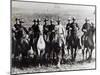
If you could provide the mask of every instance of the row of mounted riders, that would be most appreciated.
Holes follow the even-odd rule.
[[[67,47],[67,54],[69,54],[69,50],[70,50],[71,60],[72,62],[76,60],[75,59],[77,54],[77,49],[82,49],[83,60],[86,59],[91,59],[92,57],[92,52],[94,48],[94,45],[93,36],[95,32],[94,24],[92,23],[90,23],[89,19],[87,19],[86,17],[85,22],[82,28],[83,36],[82,34],[81,40],[78,35],[77,35],[80,28],[79,27],[75,17],[71,18],[73,19],[69,18],[68,19],[68,23],[64,29],[64,27],[61,23],[61,20],[59,19],[55,22],[57,23],[56,25],[54,24],[53,23],[54,20],[49,20],[45,18],[43,21],[44,21],[44,25],[42,24],[40,19],[34,19],[33,22],[34,23],[31,28],[30,26],[29,29],[25,28],[23,24],[25,24],[24,23],[23,19],[20,19],[16,18],[15,20],[16,22],[12,28],[12,53],[13,61],[17,60],[18,61],[23,61],[22,64],[24,64],[26,60],[27,63],[29,59],[31,61],[29,62],[36,64],[37,62],[39,66],[45,63],[47,64],[49,63],[56,64],[58,68],[59,67],[60,67],[61,62],[65,61],[64,60],[65,52],[66,45]],[[50,21],[50,25],[47,24],[48,21]],[[88,51],[89,53],[89,55],[87,55]],[[87,57],[85,59],[84,56],[86,56]],[[18,64],[17,61],[16,63]],[[86,52],[86,55],[85,54]]]

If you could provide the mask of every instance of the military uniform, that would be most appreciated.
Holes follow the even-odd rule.
[[[68,35],[66,39],[66,41],[68,41],[71,34],[70,31],[71,33],[70,28],[71,23],[69,23],[66,25],[67,35]]]
[[[87,39],[89,29],[90,29],[91,24],[89,23],[85,23],[82,28],[82,32],[84,32],[83,36],[82,37],[82,38]]]
[[[50,20],[51,24],[51,25],[48,26],[48,29],[49,33],[48,31],[49,35],[49,41],[52,41],[55,36],[55,25],[51,23],[53,22],[51,21]]]
[[[20,20],[21,19],[17,19],[16,17],[16,23],[15,25],[14,23],[15,31],[15,36],[16,40],[20,40],[23,36],[23,32],[22,32],[21,28],[22,26],[20,25],[22,24],[18,24],[17,21],[19,21],[19,22],[20,23]]]
[[[38,38],[39,36],[39,29],[38,24],[40,23],[36,24],[36,20],[34,20],[34,24],[32,26],[32,30],[34,34],[34,38]]]
[[[79,27],[77,23],[76,22],[72,22],[70,25],[71,32],[70,41],[69,39],[70,42],[75,41],[77,41],[78,46],[79,50],[81,48],[80,41],[79,36],[78,38],[78,33]],[[74,19],[73,18],[73,20],[74,20]]]
[[[44,20],[45,24],[43,26],[43,31],[44,37],[47,41],[48,35],[48,31],[49,33],[47,22],[49,20],[46,19]]]
[[[22,31],[23,27],[22,28],[21,23],[20,19],[17,19],[16,17],[16,24],[14,24],[15,30],[14,28],[14,33],[15,35],[14,36],[16,40],[16,44],[15,49],[16,47],[15,53],[15,57],[19,55],[20,52],[21,54],[21,46],[22,48],[21,40],[23,36],[23,29]]]
[[[68,45],[67,49],[71,48],[69,46],[71,33],[70,27],[71,23],[69,21],[67,25],[66,26],[67,33],[66,42],[67,46]],[[69,53],[69,52],[68,51],[68,53]]]
[[[64,28],[60,23],[57,28],[57,33],[60,39],[61,38],[63,41],[65,45],[64,35],[65,33],[65,29]]]

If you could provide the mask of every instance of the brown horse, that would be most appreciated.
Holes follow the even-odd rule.
[[[65,52],[64,51],[64,41],[60,35],[61,34],[56,34],[54,45],[54,51],[57,63],[57,68],[60,68],[61,63],[63,60]]]
[[[80,40],[77,35],[73,34],[74,35],[70,34],[72,35],[68,38],[70,38],[68,41],[68,46],[71,51],[71,60],[74,61],[75,61],[77,53],[77,49],[78,49],[82,48],[80,46]]]

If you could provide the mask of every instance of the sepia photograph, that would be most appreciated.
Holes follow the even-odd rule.
[[[12,1],[11,2],[11,50],[11,74],[25,74],[44,73],[54,72],[73,71],[91,70],[95,70],[96,68],[96,5],[88,5],[74,4],[46,2],[26,1],[18,1],[14,0]]]

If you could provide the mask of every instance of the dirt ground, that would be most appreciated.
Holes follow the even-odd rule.
[[[26,73],[32,73],[45,72],[51,72],[60,71],[64,71],[77,70],[81,70],[94,69],[96,68],[95,63],[96,65],[95,56],[95,50],[93,53],[92,60],[90,62],[86,60],[84,61],[82,61],[82,57],[81,50],[80,51],[79,50],[76,58],[76,61],[73,63],[70,62],[70,63],[61,64],[61,67],[59,68],[56,67],[56,65],[50,65],[47,67],[48,66],[44,66],[38,67],[39,66],[35,67],[31,67],[33,66],[25,68],[22,69],[14,67],[12,69],[12,74]],[[66,59],[71,57],[69,56],[68,58],[68,55]]]

